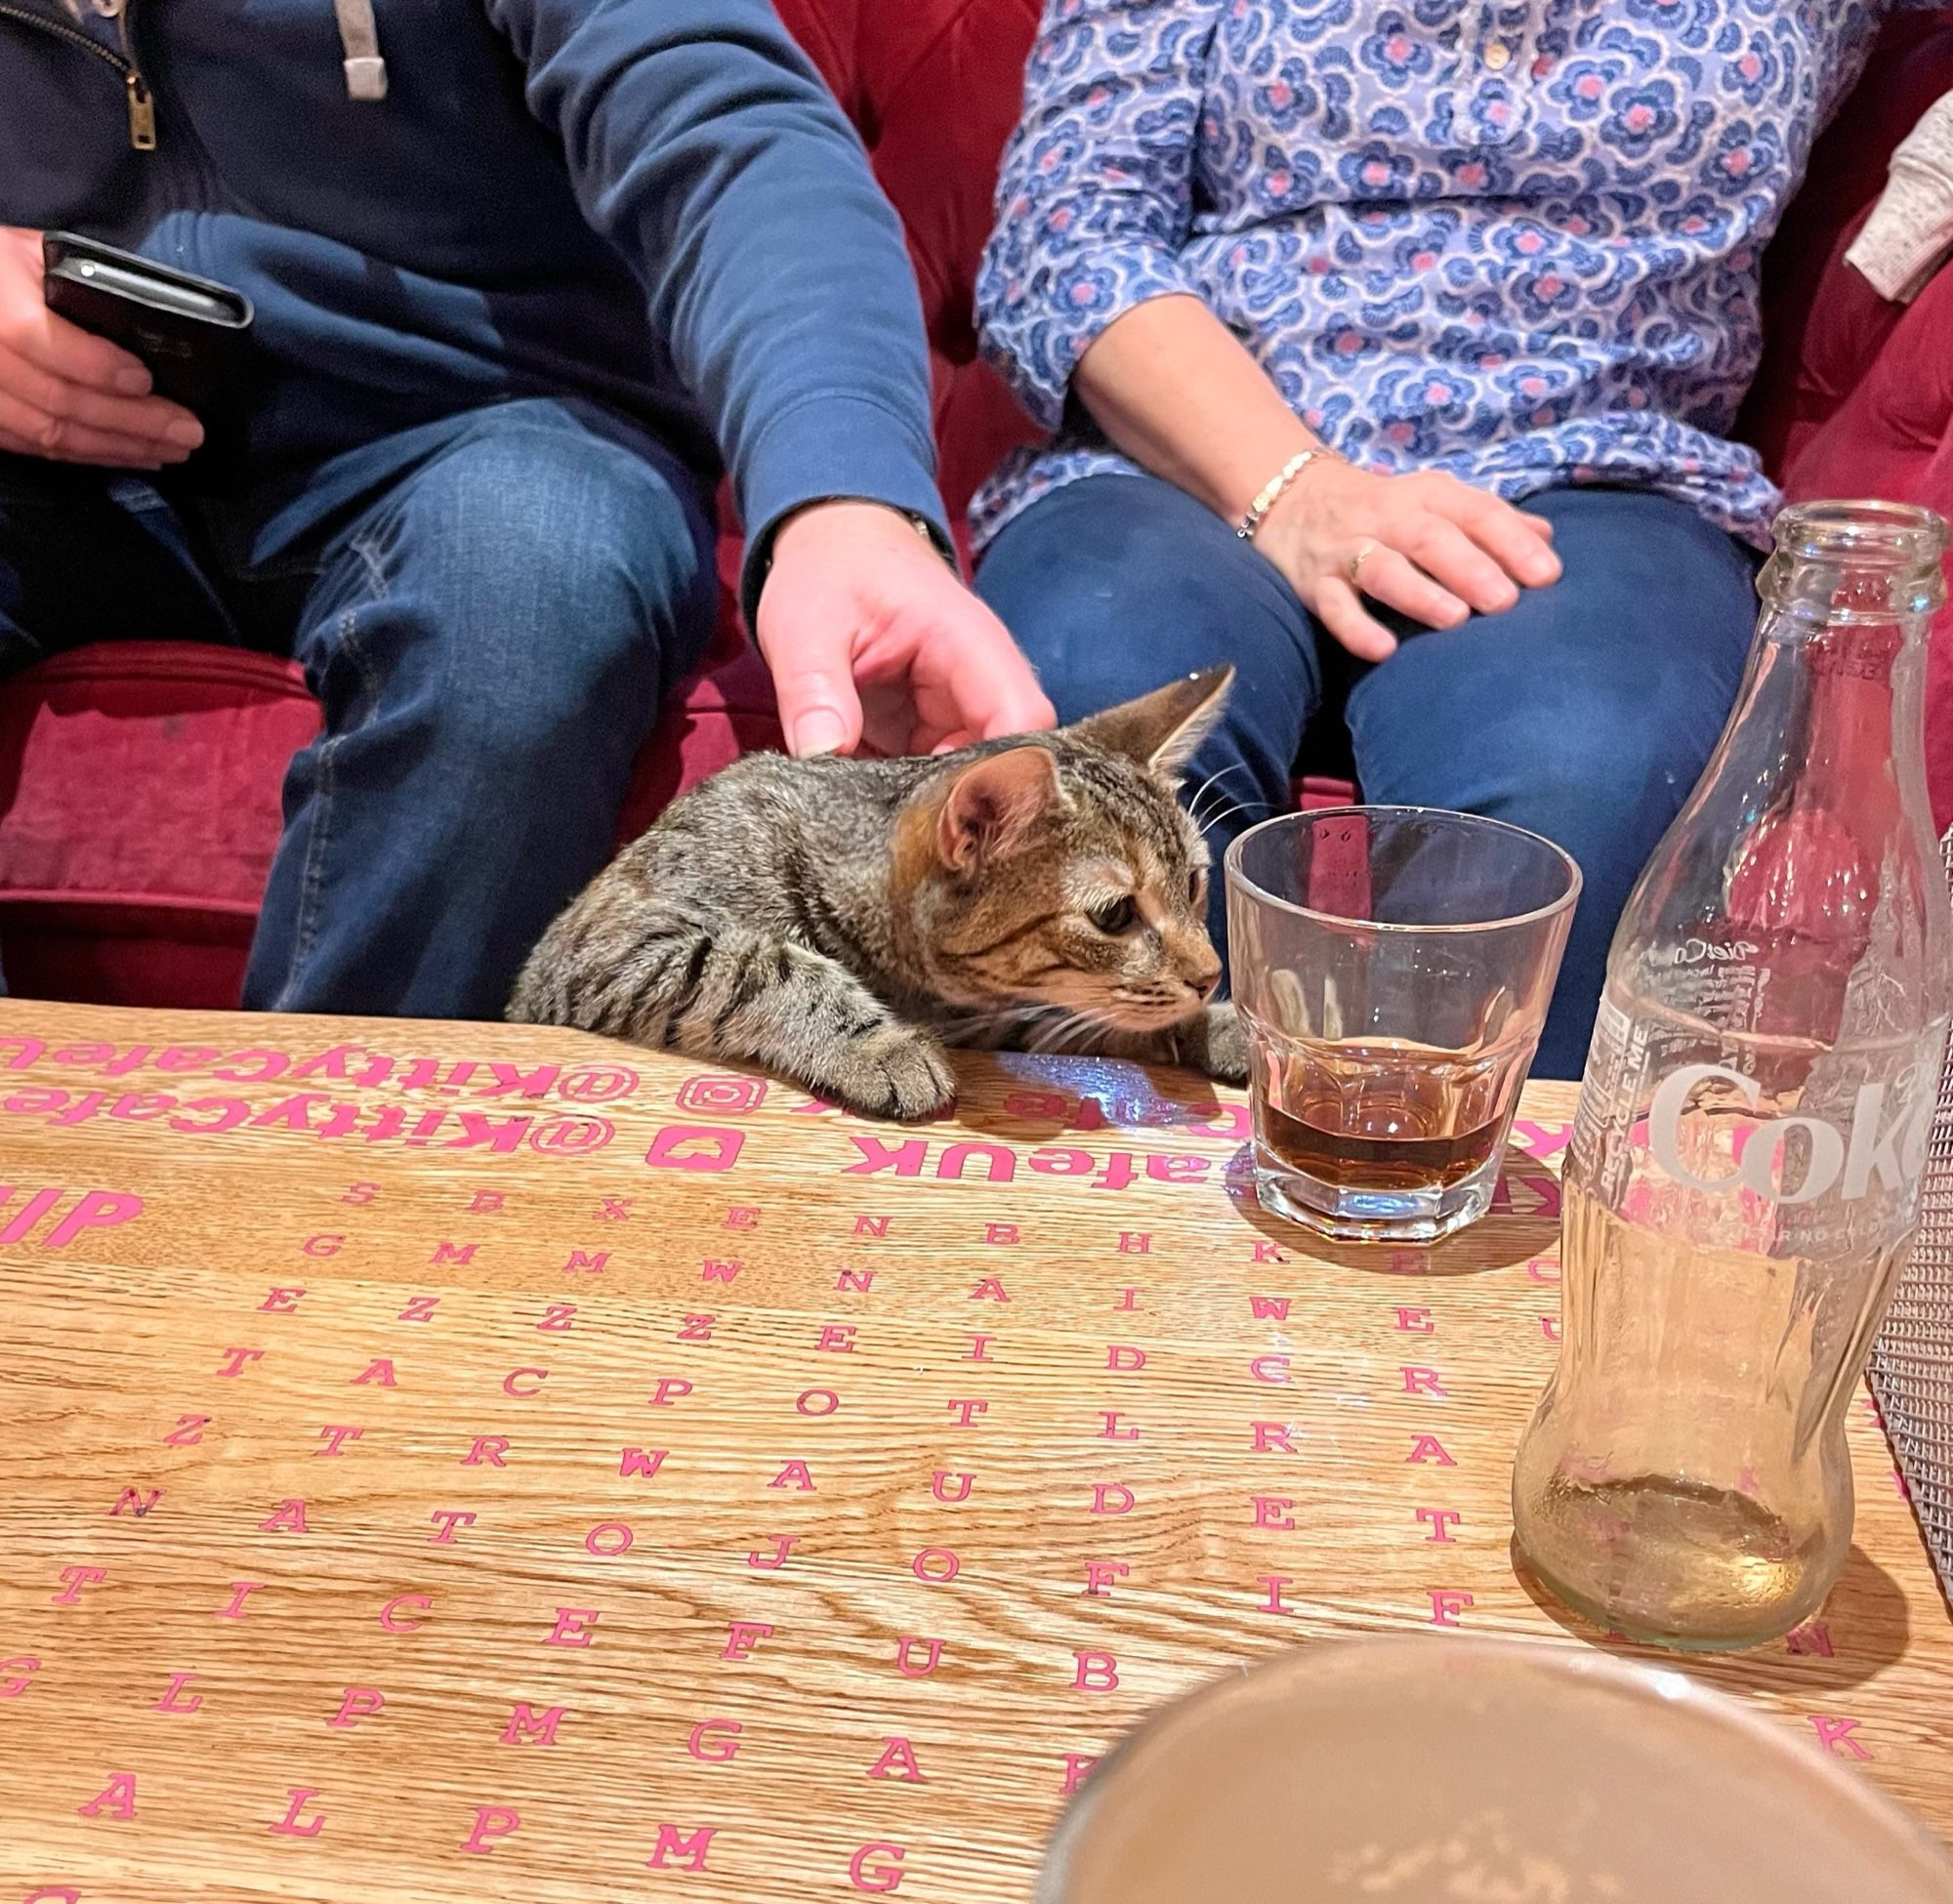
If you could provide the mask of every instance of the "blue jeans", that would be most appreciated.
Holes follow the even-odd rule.
[[[666,691],[705,648],[718,611],[713,524],[706,484],[639,429],[587,406],[535,398],[480,410],[438,432],[403,475],[342,510],[322,530],[268,559],[254,558],[257,517],[245,501],[145,480],[0,456],[0,676],[62,647],[138,636],[252,644],[294,654],[324,710],[324,732],[291,763],[284,788],[284,824],[248,967],[243,1003],[251,1009],[449,1017],[499,1017],[517,970],[549,922],[606,859],[633,763]]]
[[[1498,617],[1478,617],[1453,632],[1415,632],[1384,665],[1359,667],[1320,631],[1276,569],[1209,511],[1173,485],[1150,477],[1100,475],[1054,490],[1007,526],[986,553],[976,587],[1021,642],[1064,722],[1225,659],[1239,670],[1226,718],[1192,761],[1185,783],[1217,855],[1244,828],[1287,806],[1307,728],[1325,702],[1343,718],[1363,796],[1374,803],[1435,806],[1489,815],[1547,834],[1576,857],[1586,881],[1535,1070],[1542,1077],[1577,1078],[1584,1062],[1612,931],[1635,878],[1704,766],[1734,698],[1755,617],[1754,557],[1684,505],[1647,493],[1605,489],[1555,490],[1526,505],[1554,521],[1564,579]],[[1210,918],[1217,943],[1225,943],[1225,899],[1217,879]]]

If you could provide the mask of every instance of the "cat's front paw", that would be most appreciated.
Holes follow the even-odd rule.
[[[817,1087],[824,1096],[862,1115],[907,1121],[924,1119],[947,1110],[955,1102],[955,1080],[942,1050],[933,1037],[906,1024],[891,1023],[851,1042],[828,1065]]]
[[[1232,1003],[1210,1004],[1194,1027],[1194,1036],[1187,1040],[1189,1061],[1204,1075],[1213,1080],[1238,1086],[1247,1084],[1250,1070],[1250,1055],[1245,1028]]]

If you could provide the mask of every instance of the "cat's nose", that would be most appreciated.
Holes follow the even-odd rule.
[[[1188,981],[1203,1001],[1210,999],[1220,985],[1222,974],[1221,963],[1216,959],[1211,969],[1198,972],[1191,975]]]

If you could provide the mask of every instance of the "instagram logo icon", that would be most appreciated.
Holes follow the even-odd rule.
[[[764,1101],[767,1087],[764,1079],[731,1074],[707,1074],[689,1077],[678,1092],[677,1107],[687,1112],[723,1115],[742,1115],[758,1109]]]

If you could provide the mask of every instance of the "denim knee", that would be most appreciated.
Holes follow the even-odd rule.
[[[336,633],[394,650],[365,657],[377,669],[398,658],[420,683],[423,707],[443,751],[516,767],[625,723],[641,737],[663,694],[703,649],[715,621],[718,594],[712,527],[695,483],[543,406],[510,405],[420,469],[351,533],[349,553],[367,573],[366,610]],[[315,637],[331,642],[336,630],[328,619]]]

